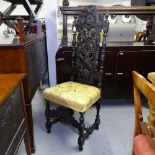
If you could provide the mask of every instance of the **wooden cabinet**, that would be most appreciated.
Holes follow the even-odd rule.
[[[117,42],[115,43],[107,43],[106,52],[105,51],[104,72],[104,82],[103,87],[104,92],[103,96],[106,98],[131,98],[132,96],[132,77],[131,72],[132,70],[136,70],[140,73],[146,77],[148,72],[155,71],[154,61],[155,55],[155,46],[153,45],[144,45],[144,44],[140,42],[130,43],[121,43]],[[58,50],[56,57],[57,75],[57,82],[60,83],[64,81],[68,81],[71,73],[71,58],[72,48],[70,47],[63,47]]]
[[[24,138],[27,154],[28,155],[32,154],[31,153],[29,137],[27,129],[27,125],[25,109],[24,98],[22,81],[25,77],[25,74],[0,74],[0,139],[1,137],[0,144],[0,154],[5,155],[12,155],[16,153],[23,138]]]
[[[28,122],[29,132],[31,147],[31,152],[35,152],[34,136],[33,129],[32,109],[31,105],[31,101],[41,81],[47,67],[46,64],[46,42],[45,35],[40,35],[42,36],[35,36],[28,38],[27,39],[24,43],[13,44],[7,45],[0,45],[0,74],[13,73],[26,73],[27,75],[23,82],[24,89],[25,103],[27,116]]]
[[[146,77],[148,72],[153,71],[155,70],[154,63],[155,50],[147,50],[140,49],[139,51],[133,50],[122,51],[118,52],[116,59],[116,73],[115,77],[116,83],[116,95],[121,97],[121,95],[126,96],[132,96],[132,77],[131,72],[134,70],[138,71],[140,73],[144,76]],[[117,90],[121,90],[120,92],[118,91]]]

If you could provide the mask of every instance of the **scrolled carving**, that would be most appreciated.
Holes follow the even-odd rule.
[[[62,6],[69,6],[69,1],[67,0],[63,0],[62,4],[64,5]]]
[[[97,12],[96,6],[88,6],[82,13],[74,22],[74,31],[76,27],[76,31],[77,37],[75,37],[75,33],[74,32],[73,39],[73,59],[75,63],[71,63],[73,68],[74,66],[77,79],[77,81],[88,84],[92,84],[93,86],[96,82],[100,82],[101,79],[99,75],[97,78],[98,73],[100,73],[100,69],[99,65],[100,59],[100,45],[101,39],[100,35],[102,30],[106,33],[107,33],[109,25],[108,24],[106,19],[105,21],[104,15]]]

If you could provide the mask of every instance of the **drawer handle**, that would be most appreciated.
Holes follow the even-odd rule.
[[[107,75],[109,76],[113,74],[109,72],[108,72],[104,74]]]
[[[124,53],[122,52],[118,55],[124,55]]]
[[[117,74],[117,75],[121,75],[125,74],[120,72],[118,73]]]
[[[58,58],[57,61],[64,61],[66,59],[64,58]]]

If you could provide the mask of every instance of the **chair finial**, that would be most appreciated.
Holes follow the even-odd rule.
[[[63,6],[69,6],[69,1],[67,0],[63,0],[63,4],[62,2]]]

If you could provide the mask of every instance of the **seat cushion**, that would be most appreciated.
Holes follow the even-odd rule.
[[[141,134],[137,136],[134,138],[134,141],[133,148],[135,155],[155,155],[155,149],[152,148],[149,143],[145,135]]]
[[[67,82],[60,84],[48,88],[43,91],[43,97],[47,100],[51,102],[53,102],[64,106],[80,112],[84,112],[90,107],[100,98],[101,94],[100,89],[96,87],[83,84],[82,84],[75,82],[70,81],[68,82]]]

